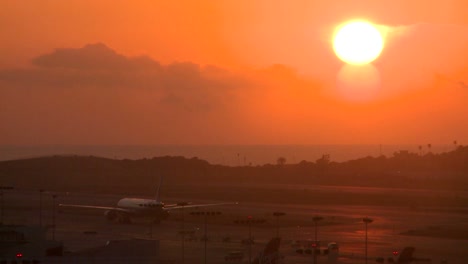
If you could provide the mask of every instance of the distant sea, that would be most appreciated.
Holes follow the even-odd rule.
[[[304,161],[315,161],[325,154],[330,155],[331,161],[340,162],[370,156],[376,157],[382,155],[389,157],[395,152],[402,150],[416,153],[420,153],[418,145],[153,145],[147,146],[137,145],[42,145],[38,146],[0,146],[0,160],[10,160],[57,155],[78,155],[93,156],[117,159],[138,159],[165,156],[182,156],[188,158],[196,157],[207,161],[212,164],[218,164],[232,166],[275,164],[279,157],[284,157],[288,164]],[[455,145],[431,145],[431,153],[440,153],[454,150]],[[426,154],[430,149],[424,144],[420,154]]]

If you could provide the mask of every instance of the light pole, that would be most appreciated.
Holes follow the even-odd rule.
[[[368,232],[367,234],[368,227],[367,229],[368,224],[372,223],[374,221],[371,218],[365,217],[364,216],[363,221],[365,224],[365,263],[367,264],[368,258],[367,260],[368,252],[367,244],[368,242]]]
[[[0,225],[3,225],[4,213],[4,203],[3,190],[4,189],[0,188],[0,200],[1,198],[0,205],[1,212],[0,217]]]
[[[0,217],[0,225],[3,225],[4,213],[4,199],[3,188],[0,187],[0,200],[1,198],[0,205],[1,212]]]
[[[210,215],[214,216],[215,215],[219,215],[222,213],[220,212],[204,212],[204,227],[205,231],[204,238],[204,250],[205,260],[205,264],[207,263],[207,239],[208,241],[207,232],[207,216]]]
[[[252,243],[251,228],[252,216],[248,216],[248,220],[249,232],[249,242],[248,240],[249,246],[249,264],[251,263],[251,251]]]
[[[186,202],[180,202],[176,204],[179,206],[181,206],[182,220],[182,229],[181,233],[182,237],[182,264],[184,263],[184,251],[185,245],[184,247],[185,239],[185,228],[184,211],[184,207],[189,204]]]
[[[44,191],[43,189],[39,189],[39,224],[42,228],[42,195]]]
[[[277,217],[276,218],[276,237],[279,237],[279,218],[280,216],[284,216],[286,214],[283,212],[273,212],[273,216]]]
[[[313,249],[313,254],[314,264],[318,263],[317,262],[317,260],[316,247],[319,246],[317,235],[317,225],[318,221],[324,220],[322,219],[324,218],[320,216],[317,216],[313,217],[313,218],[315,230],[315,247]]]
[[[57,195],[55,194],[52,195],[53,201],[53,206],[52,223],[53,221],[52,225],[52,229],[53,227],[52,232],[53,230],[52,235],[52,239],[55,240],[56,223],[55,215],[56,201]]]
[[[207,262],[207,239],[208,241],[207,232],[207,216],[212,216],[221,215],[221,212],[217,211],[199,211],[195,212],[192,212],[189,214],[198,216],[203,215],[204,217],[204,263],[206,264]]]

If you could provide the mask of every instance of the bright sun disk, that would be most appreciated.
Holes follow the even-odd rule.
[[[349,64],[360,65],[369,63],[375,60],[380,54],[384,45],[384,41],[382,36],[376,27],[371,23],[364,21],[352,21],[346,23],[338,28],[334,36],[333,43],[333,47],[336,54],[341,60]]]

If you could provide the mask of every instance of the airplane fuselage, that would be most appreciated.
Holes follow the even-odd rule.
[[[164,204],[156,201],[157,200],[152,199],[130,198],[123,198],[118,201],[117,206],[119,208],[130,210],[137,212],[150,212],[159,211],[163,210]]]
[[[158,222],[167,218],[169,213],[164,209],[164,204],[153,199],[131,198],[124,198],[119,200],[115,209],[111,209],[104,212],[109,220],[117,220],[120,222],[130,222],[130,218],[139,217],[149,217],[153,218],[153,221]]]

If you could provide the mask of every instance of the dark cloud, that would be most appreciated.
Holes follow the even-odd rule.
[[[102,44],[95,44],[76,49],[59,49],[50,54],[37,57],[30,68],[0,70],[0,117],[10,130],[3,130],[4,138],[20,138],[24,142],[43,142],[40,140],[59,142],[110,142],[117,143],[127,139],[133,142],[195,142],[198,138],[211,133],[220,137],[229,137],[239,126],[235,125],[242,100],[243,91],[254,85],[246,75],[234,73],[212,65],[204,66],[190,62],[175,62],[164,66],[149,57],[129,57],[121,55]]]
[[[298,75],[287,67],[280,65],[265,69],[233,72],[213,65],[205,66],[190,62],[179,62],[163,65],[148,57],[133,58],[120,55],[103,45],[86,46],[79,49],[64,49],[36,58],[32,68],[0,70],[0,118],[8,127],[8,138],[15,138],[25,142],[106,142],[110,143],[129,142],[137,143],[160,142],[170,143],[219,142],[231,143],[240,138],[250,140],[252,126],[259,127],[279,123],[285,128],[292,115],[312,119],[307,113],[311,101],[316,101],[313,91],[315,87],[298,81]]]
[[[80,48],[57,49],[53,52],[33,59],[34,68],[0,70],[0,80],[11,86],[26,87],[38,89],[82,89],[92,87],[101,91],[111,92],[118,88],[133,90],[138,89],[157,94],[156,101],[164,106],[188,110],[189,112],[208,111],[225,107],[225,104],[233,100],[233,92],[249,85],[247,79],[222,68],[210,65],[204,67],[191,62],[176,62],[166,65],[162,65],[148,56],[130,57],[119,54],[102,43],[90,44]]]
[[[94,44],[89,44],[81,48],[68,48],[56,49],[54,52],[37,57],[31,62],[38,67],[53,68],[61,68],[78,69],[93,70],[97,69],[114,70],[137,70],[160,69],[161,67],[159,63],[146,56],[143,56],[130,58],[123,55],[119,54],[102,43],[98,43]]]

